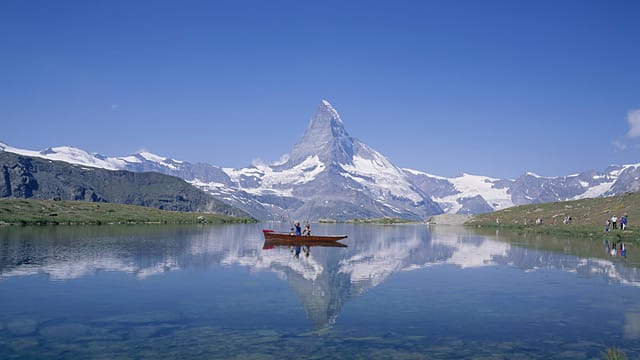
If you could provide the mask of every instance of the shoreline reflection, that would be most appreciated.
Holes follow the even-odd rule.
[[[44,275],[52,281],[66,281],[92,276],[101,271],[128,273],[140,280],[170,272],[193,268],[200,269],[236,266],[248,268],[253,272],[272,272],[287,283],[301,302],[315,329],[326,329],[334,324],[344,304],[350,299],[361,295],[384,282],[394,273],[419,270],[444,265],[455,266],[463,270],[493,266],[509,266],[527,272],[549,269],[572,273],[585,278],[601,277],[608,282],[640,287],[640,272],[632,252],[627,258],[608,259],[594,255],[602,253],[602,244],[578,239],[531,237],[495,233],[483,234],[456,227],[427,227],[419,225],[385,226],[365,225],[315,225],[324,231],[350,234],[344,243],[318,244],[264,242],[259,224],[219,226],[103,227],[84,228],[74,227],[18,228],[0,229],[0,281],[13,277]],[[310,256],[292,257],[292,246],[308,246]],[[628,333],[637,334],[636,326],[630,326]]]

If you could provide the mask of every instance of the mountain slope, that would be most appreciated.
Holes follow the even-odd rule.
[[[488,212],[509,207],[514,205],[509,190],[514,181],[506,180],[502,180],[481,176],[466,174],[453,178],[445,178],[410,169],[404,169],[411,181],[424,192],[431,195],[434,201],[438,203],[446,213],[467,214],[474,214]]]
[[[181,179],[163,174],[150,172],[139,173],[127,171],[117,171],[73,165],[64,162],[47,160],[0,151],[0,197],[44,199],[76,200],[96,202],[107,202],[152,207],[165,210],[186,211],[203,211],[249,218],[248,214],[212,198],[211,196],[192,186]]]
[[[536,204],[521,205],[487,214],[481,214],[474,217],[467,223],[481,227],[492,228],[496,226],[541,232],[560,233],[569,233],[578,238],[587,237],[601,238],[609,236],[626,241],[637,241],[636,224],[634,220],[640,218],[640,209],[638,205],[640,201],[640,192],[628,192],[620,195]],[[605,222],[615,215],[619,218],[627,214],[630,228],[624,231],[611,229],[608,234],[604,232]]]
[[[260,219],[266,219],[270,217],[270,212],[260,203],[251,196],[238,189],[233,188],[228,176],[221,168],[208,164],[197,163],[193,164],[159,156],[148,152],[143,152],[123,157],[107,157],[97,153],[92,154],[77,148],[65,146],[51,148],[41,151],[24,150],[0,143],[0,151],[28,156],[61,161],[72,164],[111,170],[125,170],[135,172],[156,172],[181,178],[200,188],[204,189],[215,198],[227,204],[237,208]]]

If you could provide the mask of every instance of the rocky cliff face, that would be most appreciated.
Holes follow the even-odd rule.
[[[3,178],[0,184],[0,193],[3,197],[26,198],[72,200],[99,202],[107,202],[91,185],[78,181],[76,172],[69,166],[27,157],[15,156],[0,153],[0,162],[2,166]]]
[[[33,196],[34,191],[37,191],[39,187],[37,180],[31,174],[31,160],[23,158],[12,164],[6,164],[2,166],[2,179],[0,182],[0,196],[5,197],[9,197],[28,198]]]

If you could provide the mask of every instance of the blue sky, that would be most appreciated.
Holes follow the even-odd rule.
[[[143,149],[175,159],[241,168],[258,159],[268,163],[277,160],[299,140],[322,98],[329,100],[342,116],[347,132],[390,158],[397,165],[449,177],[463,172],[511,179],[529,171],[545,176],[558,176],[591,169],[602,170],[609,164],[640,163],[640,1],[101,1],[35,1],[7,0],[0,2],[0,141],[19,148],[36,150],[66,144],[110,156],[124,156]]]

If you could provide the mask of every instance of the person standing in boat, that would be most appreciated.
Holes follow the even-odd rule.
[[[294,224],[295,230],[295,235],[297,236],[301,236],[302,234],[302,230],[299,222],[297,222]]]

